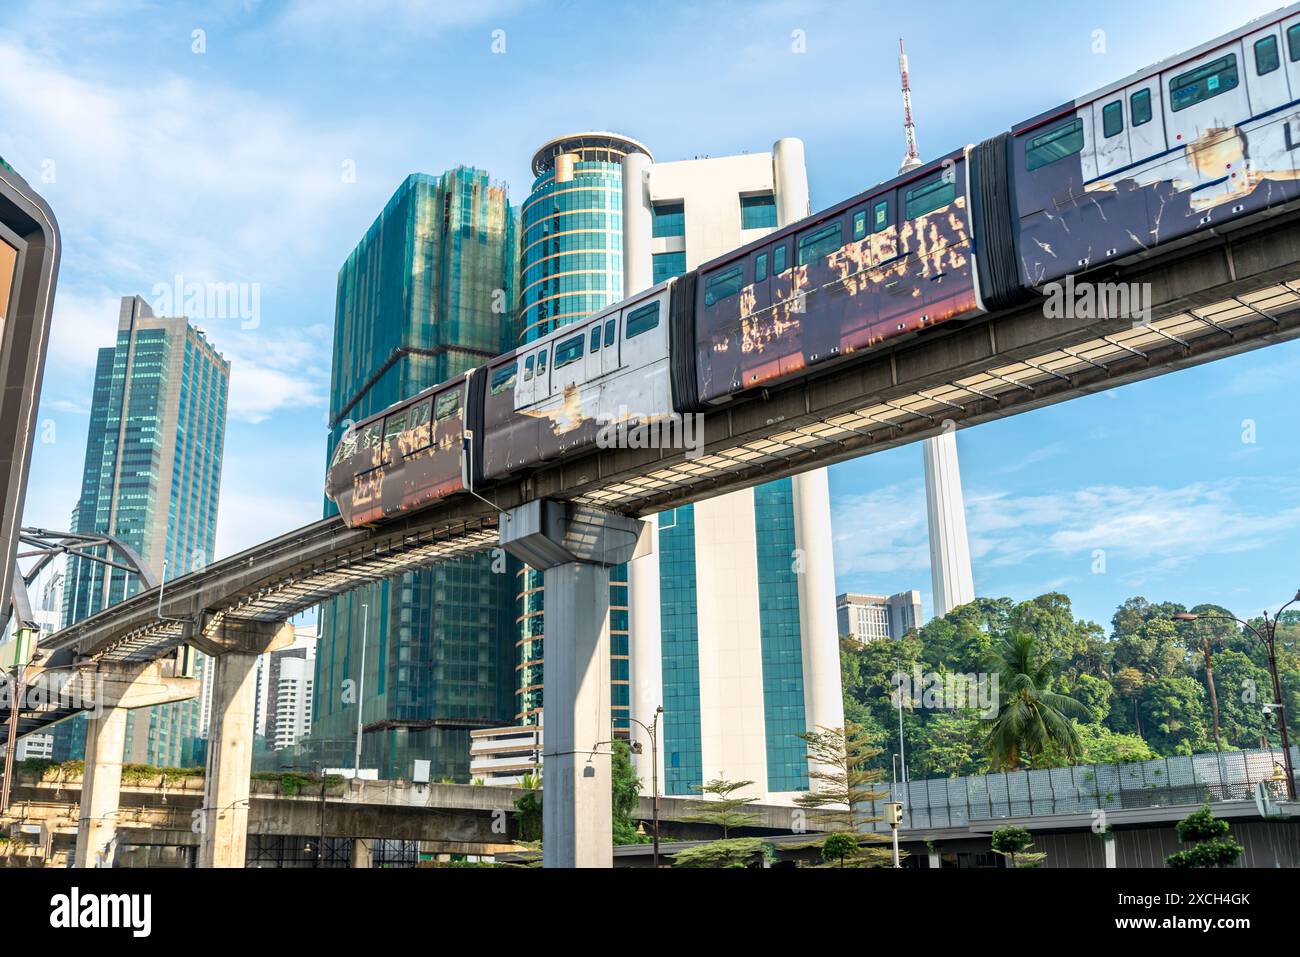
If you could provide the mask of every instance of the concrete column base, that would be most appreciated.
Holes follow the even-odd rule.
[[[214,669],[212,712],[210,722],[199,860],[199,867],[243,868],[245,864],[253,738],[257,653],[227,652],[210,660]]]
[[[374,843],[371,839],[358,838],[353,841],[352,868],[367,869],[373,868],[373,849]]]
[[[83,783],[74,858],[74,867],[111,867],[120,795],[123,753],[128,712],[126,708],[105,708],[99,716],[91,717],[88,722]]]

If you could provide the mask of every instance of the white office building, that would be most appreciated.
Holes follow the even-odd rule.
[[[662,705],[658,740],[661,789],[667,795],[691,795],[694,787],[716,777],[755,781],[747,795],[770,802],[788,801],[809,787],[806,747],[797,734],[816,727],[841,727],[843,718],[826,470],[820,470],[695,503],[652,517],[656,539],[654,553],[629,564],[629,585],[632,736],[646,751],[634,759],[648,792],[651,778],[649,739],[635,722],[649,725]],[[684,272],[807,215],[810,209],[802,142],[783,138],[768,152],[660,163],[633,151],[623,159],[623,254],[625,295]]]
[[[849,637],[863,644],[883,639],[899,639],[923,623],[920,592],[915,589],[890,596],[844,593],[837,596],[836,603],[838,631],[841,637]]]

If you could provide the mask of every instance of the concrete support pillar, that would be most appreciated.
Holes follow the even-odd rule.
[[[942,865],[941,853],[937,849],[931,848],[928,851],[928,865],[930,869],[940,869]]]
[[[243,868],[245,860],[253,739],[257,653],[227,651],[210,661],[213,668],[212,712],[209,731],[199,866]]]
[[[648,525],[617,513],[560,502],[538,501],[510,510],[501,526],[501,545],[544,575],[546,622],[546,686],[543,758],[543,867],[612,867],[612,802],[610,769],[613,732],[610,705],[609,639],[609,568],[636,559],[649,545]]]
[[[824,467],[797,475],[793,479],[793,504],[797,557],[800,622],[803,637],[805,718],[809,727],[840,728],[844,725],[843,699],[839,647],[828,474]]]
[[[652,159],[642,152],[631,152],[624,157],[622,179],[624,297],[633,295],[653,285],[652,214],[649,187],[649,175]]]
[[[586,562],[570,562],[545,569],[547,629],[546,666],[546,729],[543,753],[544,816],[543,867],[612,867],[610,647],[608,616],[609,567]]]
[[[970,602],[975,598],[955,432],[946,430],[941,434],[923,442],[924,466],[933,592],[933,610],[936,617],[943,616],[957,606]]]
[[[126,730],[131,710],[190,699],[198,695],[199,685],[195,679],[176,675],[175,661],[127,666],[107,664],[78,669],[72,680],[76,695],[93,706],[88,721],[83,782],[74,863],[78,867],[111,866],[115,838]]]
[[[75,867],[109,867],[112,863],[111,848],[115,841],[121,782],[123,752],[128,710],[120,707],[105,707],[98,716],[91,716],[87,726],[84,772],[74,862]]]
[[[656,709],[662,705],[662,648],[661,585],[658,540],[658,515],[646,518],[655,546],[653,552],[629,563],[629,650],[631,686],[631,717],[649,726],[654,722]],[[641,741],[643,752],[633,755],[634,766],[641,781],[643,793],[650,794],[653,768],[649,737],[634,723],[631,728],[632,739]],[[661,788],[664,775],[664,735],[661,721],[658,736],[658,764]]]
[[[373,868],[373,840],[362,838],[356,838],[353,843],[352,868],[369,869]]]

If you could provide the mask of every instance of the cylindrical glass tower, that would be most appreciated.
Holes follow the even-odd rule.
[[[650,156],[650,150],[634,139],[607,132],[589,132],[554,138],[537,150],[531,163],[535,178],[531,194],[522,206],[518,340],[528,343],[564,324],[577,321],[623,298],[622,225],[622,159],[635,151]],[[543,706],[544,615],[542,574],[524,566],[518,576],[519,653],[517,691],[517,718],[523,723],[535,723]],[[611,695],[614,734],[626,738],[629,728],[628,594],[626,565],[611,568]]]

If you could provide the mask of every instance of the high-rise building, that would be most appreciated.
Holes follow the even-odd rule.
[[[649,155],[648,149],[633,139],[609,132],[590,132],[558,137],[539,147],[532,160],[533,188],[522,209],[518,339],[528,343],[560,326],[580,319],[623,298],[622,161],[630,154]],[[544,625],[543,576],[530,568],[519,567],[517,592],[519,628],[516,720],[526,725],[540,722],[544,696]],[[613,735],[627,738],[630,726],[629,609],[626,565],[619,565],[610,571],[611,693]]]
[[[291,647],[268,653],[267,681],[270,691],[267,704],[266,735],[269,747],[277,751],[295,746],[310,733],[312,697],[316,652],[315,635],[302,635]]]
[[[364,731],[362,768],[377,768],[382,778],[410,778],[415,759],[430,759],[433,777],[468,780],[469,729],[505,723],[513,716],[514,574],[494,574],[490,556],[475,556],[444,563],[340,596],[320,608],[310,747],[327,766],[352,766],[359,695]],[[337,286],[328,455],[349,424],[476,366],[510,347],[518,249],[515,220],[506,189],[480,170],[461,167],[437,176],[412,174],[400,186],[341,268]]]
[[[888,596],[842,593],[836,597],[838,632],[841,637],[850,637],[864,644],[881,639],[900,639],[910,631],[920,627],[923,622],[919,590],[911,590]]]
[[[659,517],[655,554],[611,571],[611,691],[613,736],[629,736],[634,718],[649,725],[658,706],[665,707],[660,734],[661,781],[668,794],[691,794],[693,786],[720,775],[754,779],[758,795],[774,799],[808,788],[806,747],[796,735],[816,725],[838,727],[842,719],[826,473],[820,471],[673,510]],[[642,143],[612,133],[582,133],[550,140],[533,157],[534,188],[523,208],[520,299],[521,339],[527,341],[716,257],[809,212],[801,142],[782,139],[771,152],[657,164]],[[543,696],[544,622],[541,576],[527,569],[521,574],[519,721],[539,721]],[[651,778],[649,751],[635,760],[647,789]]]
[[[185,317],[157,317],[141,297],[122,298],[116,344],[98,352],[81,494],[74,512],[74,532],[112,534],[132,547],[158,578],[173,578],[211,562],[214,551],[230,364]],[[125,760],[166,766],[193,763],[202,730],[198,699],[133,711],[126,732]],[[141,586],[137,578],[103,563],[71,557],[63,587],[64,625],[78,621],[133,594]],[[55,739],[66,738],[70,755],[84,750],[84,726],[76,720],[61,725]]]
[[[716,776],[755,781],[751,796],[772,801],[787,800],[810,785],[806,745],[797,735],[815,727],[840,727],[843,720],[831,552],[829,498],[824,469],[673,509],[656,517],[656,550],[630,565],[632,718],[648,724],[663,706],[659,737],[661,780],[666,794],[685,795]],[[656,163],[645,154],[626,157],[623,183],[625,288],[629,294],[695,267],[807,215],[810,205],[801,141],[782,138],[770,152]],[[649,750],[636,759],[642,780],[650,781]]]

